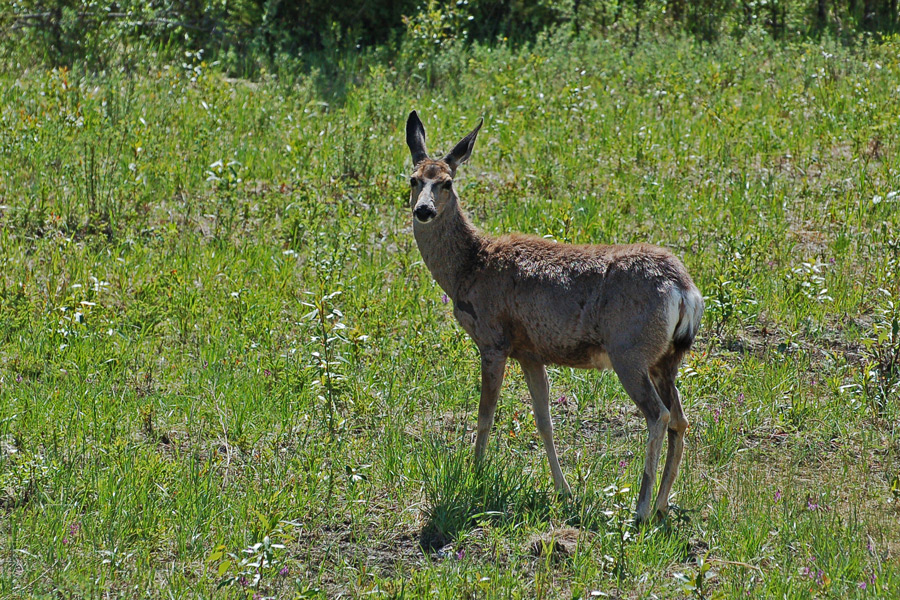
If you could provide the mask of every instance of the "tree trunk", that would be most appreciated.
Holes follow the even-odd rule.
[[[634,45],[637,46],[640,40],[640,30],[642,21],[644,0],[636,0],[636,21],[635,38]]]
[[[864,0],[862,21],[863,29],[870,31],[874,29],[875,13],[874,0]]]
[[[770,2],[770,24],[772,28],[772,35],[774,39],[778,39],[778,7],[776,2]]]

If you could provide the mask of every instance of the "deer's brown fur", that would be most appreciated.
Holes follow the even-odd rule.
[[[457,167],[469,157],[481,123],[441,160],[427,158],[424,129],[415,111],[407,121],[407,140],[416,166],[411,179],[410,207],[414,215],[414,234],[425,263],[437,282],[453,301],[455,317],[477,345],[481,355],[482,385],[476,440],[476,457],[481,457],[485,450],[508,357],[521,364],[531,395],[537,426],[547,452],[556,489],[564,493],[570,491],[556,456],[549,410],[549,385],[544,365],[553,364],[578,368],[613,369],[647,421],[649,430],[645,465],[637,507],[637,519],[649,518],[651,497],[664,433],[668,430],[668,453],[655,505],[657,513],[664,516],[668,508],[668,496],[682,456],[684,432],[688,426],[675,384],[678,367],[697,333],[704,303],[681,261],[666,249],[646,244],[620,245],[567,245],[520,233],[493,237],[478,232],[461,210],[452,182]]]

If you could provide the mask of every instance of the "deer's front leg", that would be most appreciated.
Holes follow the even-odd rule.
[[[475,451],[476,459],[481,459],[486,449],[493,421],[500,390],[503,380],[507,358],[503,355],[495,354],[486,354],[482,351],[481,360],[481,393],[479,405]]]
[[[542,440],[547,454],[555,488],[560,494],[569,495],[571,491],[560,466],[553,438],[553,429],[550,411],[549,383],[545,366],[539,363],[518,359],[523,370],[532,400],[533,411],[538,432]]]

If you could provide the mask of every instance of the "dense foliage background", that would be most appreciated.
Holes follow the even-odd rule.
[[[458,0],[449,3],[432,0],[388,0],[361,2],[348,0],[305,0],[301,2],[270,0],[8,0],[0,13],[0,29],[6,33],[3,48],[29,58],[63,65],[82,60],[97,67],[127,60],[130,48],[152,49],[164,55],[183,50],[206,50],[209,60],[218,60],[236,74],[254,74],[263,65],[269,68],[337,49],[363,49],[375,46],[418,53],[451,40],[528,42],[547,29],[561,29],[591,35],[617,33],[639,39],[642,31],[682,32],[708,42],[722,35],[741,35],[758,27],[776,38],[794,39],[824,34],[850,39],[864,32],[881,36],[898,30],[897,0],[642,0]]]

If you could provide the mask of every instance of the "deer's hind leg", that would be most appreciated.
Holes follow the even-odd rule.
[[[668,425],[668,446],[666,458],[655,507],[657,517],[664,517],[668,511],[668,499],[683,456],[684,438],[689,423],[683,412],[679,393],[675,384],[678,367],[682,358],[679,353],[672,353],[664,356],[652,371],[653,380],[657,390],[664,404],[670,410],[670,419]]]
[[[646,521],[650,515],[651,496],[654,488],[663,439],[670,420],[670,412],[664,404],[651,379],[647,367],[640,366],[640,361],[629,361],[627,357],[610,356],[613,368],[626,391],[645,417],[648,429],[644,470],[642,476],[636,511],[636,520],[640,522]]]
[[[538,432],[542,439],[548,458],[555,487],[558,493],[568,494],[572,492],[562,472],[554,442],[552,421],[550,413],[549,390],[549,382],[544,364],[519,359],[530,392],[535,419]]]

